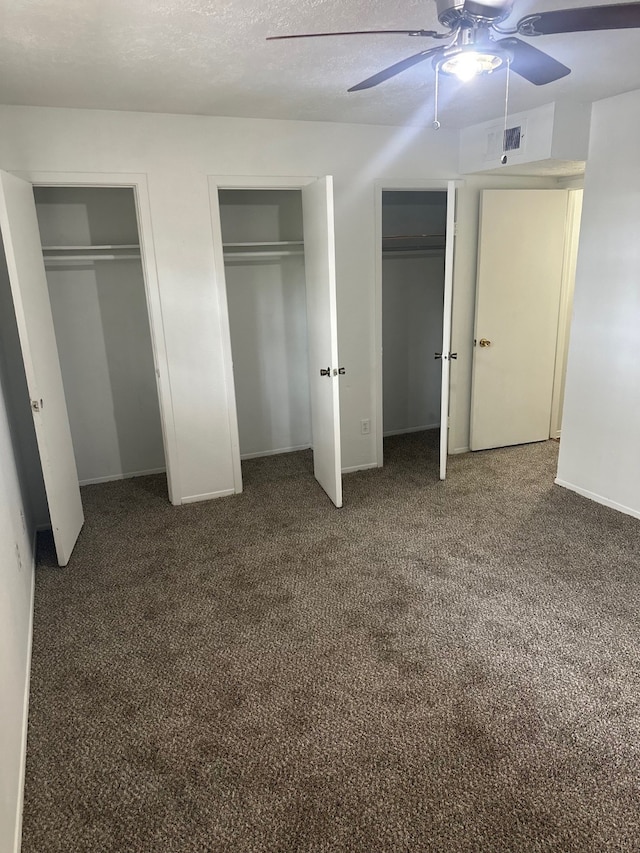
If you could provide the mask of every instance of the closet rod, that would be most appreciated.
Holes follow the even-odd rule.
[[[383,240],[404,240],[435,239],[443,240],[446,238],[446,234],[403,234],[399,235],[383,235]]]
[[[409,234],[405,235],[397,235],[383,236],[382,241],[382,245],[383,253],[398,253],[403,252],[432,251],[436,252],[445,251],[446,241],[446,236],[443,234]]]
[[[445,247],[397,247],[393,248],[383,249],[382,254],[385,255],[399,255],[407,253],[416,254],[427,254],[440,255],[445,253]]]

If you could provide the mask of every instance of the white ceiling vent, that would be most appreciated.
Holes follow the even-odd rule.
[[[490,128],[486,132],[485,162],[490,162],[498,160],[505,153],[523,153],[524,149],[526,133],[526,122],[521,122],[516,125],[504,129],[504,125],[496,125]]]
[[[543,164],[547,163],[553,175],[562,161],[569,170],[565,174],[576,174],[576,162],[587,160],[592,105],[581,102],[563,101],[550,103],[526,112],[508,114],[506,122],[504,116],[470,127],[462,129],[460,136],[460,173],[465,174],[484,172],[502,172],[506,167],[513,174],[543,174]],[[533,172],[525,168],[529,165],[535,166]]]

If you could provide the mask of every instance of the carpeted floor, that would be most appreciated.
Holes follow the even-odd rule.
[[[312,479],[309,453],[252,461],[244,466],[246,492],[239,496],[177,508],[169,506],[161,476],[84,488],[87,521],[69,567],[59,571],[44,559],[37,580],[23,853],[376,853],[640,850],[640,523],[552,485],[558,444],[551,442],[452,458],[447,484],[437,482],[435,437],[419,435],[387,441],[387,467],[344,477],[345,507],[337,512]]]

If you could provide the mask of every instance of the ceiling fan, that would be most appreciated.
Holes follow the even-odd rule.
[[[421,29],[356,31],[273,36],[267,40],[374,34],[397,34],[441,40],[447,40],[447,44],[416,53],[380,71],[347,90],[353,92],[371,88],[430,58],[437,72],[455,76],[464,81],[506,67],[535,85],[545,85],[572,73],[569,68],[549,55],[515,36],[534,37],[553,34],[635,28],[640,28],[640,2],[634,2],[565,9],[529,14],[518,21],[513,28],[504,28],[499,25],[511,15],[514,0],[436,0],[439,23],[449,31],[443,32]],[[494,33],[504,37],[496,39]]]

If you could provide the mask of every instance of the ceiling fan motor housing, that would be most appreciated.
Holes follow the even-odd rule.
[[[438,18],[441,24],[452,29],[462,26],[473,26],[485,24],[495,24],[507,18],[511,13],[514,0],[436,0]]]

